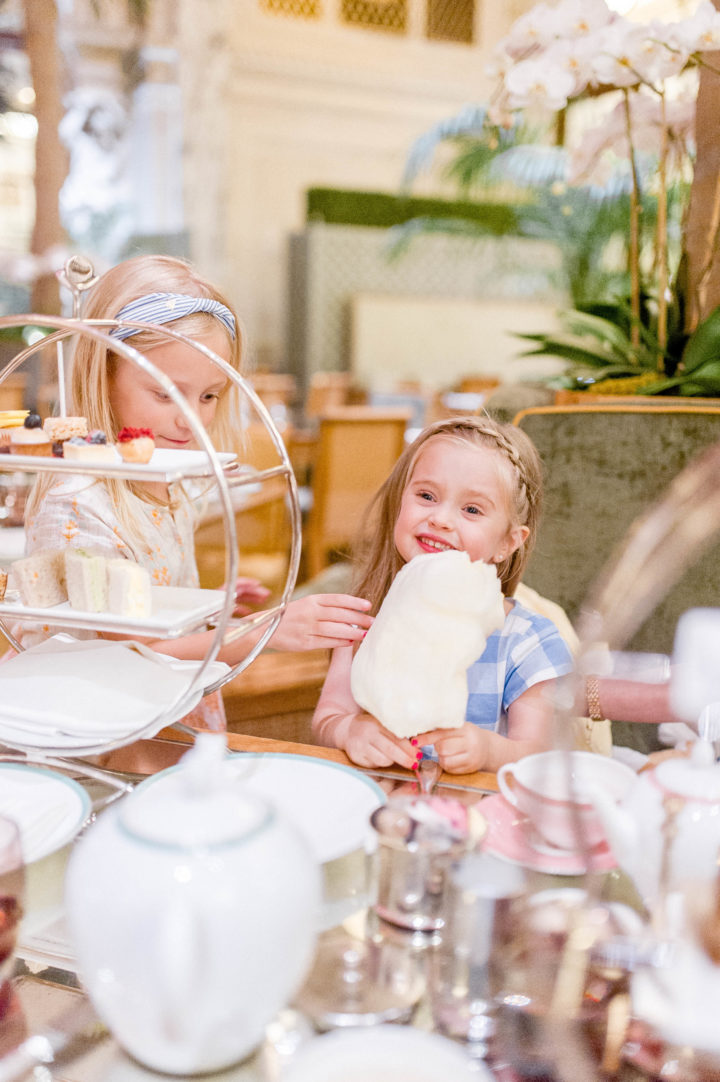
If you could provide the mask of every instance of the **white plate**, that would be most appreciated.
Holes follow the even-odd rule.
[[[123,462],[119,457],[117,463],[69,460],[47,456],[19,455],[8,455],[8,468],[30,472],[47,469],[51,465],[59,473],[83,474],[88,473],[122,477],[130,475],[134,477],[159,474],[168,475],[165,480],[173,480],[180,477],[209,476],[214,472],[206,452],[202,450],[175,450],[167,448],[156,448],[148,463]],[[237,454],[230,452],[217,452],[222,467],[236,461]]]
[[[325,760],[287,753],[247,753],[230,753],[234,776],[247,783],[248,788],[269,800],[307,839],[319,863],[324,863],[355,851],[363,846],[369,831],[369,817],[374,810],[386,801],[385,793],[376,782],[353,768]],[[163,775],[183,768],[172,767],[142,782],[141,786],[156,785]]]
[[[225,601],[225,591],[161,586],[151,588],[152,612],[149,617],[132,619],[111,614],[107,612],[87,612],[72,608],[68,602],[49,607],[24,606],[19,602],[5,601],[0,604],[0,614],[19,620],[45,623],[56,626],[86,627],[93,629],[135,633],[152,632],[167,637],[177,637],[185,634],[220,611]]]
[[[6,815],[16,822],[20,832],[25,863],[33,862],[62,847],[75,837],[90,812],[90,799],[86,791],[74,780],[47,769],[18,763],[0,763],[0,815]]]
[[[404,1026],[386,1024],[369,1028],[341,1030],[318,1037],[301,1046],[288,1067],[286,1082],[399,1082],[492,1082],[492,1076],[485,1066],[471,1059],[463,1048],[443,1036]]]

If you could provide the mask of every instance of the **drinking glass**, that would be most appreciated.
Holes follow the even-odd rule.
[[[13,820],[0,816],[0,1019],[4,1016],[11,1002],[11,978],[14,965],[15,948],[22,912],[24,888],[24,870],[20,834],[17,826]]]
[[[476,1054],[484,1055],[488,1049],[488,1042],[494,1030],[495,998],[502,986],[506,952],[517,934],[519,905],[526,885],[523,870],[490,854],[480,852],[468,856],[453,867],[448,876],[445,904],[446,925],[431,968],[430,987],[431,1008],[436,1028],[447,1036],[473,1043]]]

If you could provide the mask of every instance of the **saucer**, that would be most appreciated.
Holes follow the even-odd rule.
[[[574,851],[566,850],[532,839],[535,831],[529,819],[520,812],[499,793],[483,799],[478,806],[487,823],[487,833],[481,847],[486,851],[532,870],[548,874],[580,875],[589,870],[606,871],[617,867],[617,862],[607,843],[603,841],[592,850],[588,868],[583,854]]]

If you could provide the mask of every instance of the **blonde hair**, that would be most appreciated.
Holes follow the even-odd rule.
[[[239,322],[232,306],[225,296],[186,261],[165,255],[142,255],[123,261],[103,274],[90,292],[83,316],[87,320],[112,320],[130,302],[159,291],[213,299],[226,306],[235,317],[236,335],[234,340],[222,322],[210,313],[202,312],[183,316],[168,323],[168,328],[201,342],[215,330],[221,327],[227,335],[229,364],[237,371],[241,371],[243,340]],[[87,335],[79,335],[73,352],[68,413],[86,417],[89,429],[102,429],[111,441],[117,436],[118,426],[110,404],[110,383],[122,355]],[[241,421],[237,388],[234,383],[225,388],[219,399],[215,416],[208,430],[214,445],[221,450],[237,449],[240,442]],[[131,495],[157,503],[156,498],[148,496],[139,485],[114,479],[102,481],[108,489],[113,507],[123,527],[137,537],[139,528],[132,510]],[[145,355],[154,348],[174,341],[160,326],[133,334],[127,344]],[[27,514],[29,519],[37,512],[48,491],[56,482],[52,474],[40,474],[28,501]]]
[[[512,596],[519,582],[536,539],[542,504],[542,467],[539,455],[533,443],[522,430],[510,424],[502,424],[486,416],[470,416],[441,420],[427,427],[403,452],[392,471],[372,501],[368,515],[373,530],[364,534],[356,546],[357,559],[354,592],[370,600],[373,612],[377,612],[394,578],[404,563],[394,543],[394,532],[404,493],[420,453],[430,440],[442,437],[465,445],[487,448],[503,455],[508,465],[508,507],[512,526],[525,526],[529,530],[524,543],[496,567],[504,595]]]

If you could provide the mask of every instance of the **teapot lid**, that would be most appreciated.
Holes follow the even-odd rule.
[[[261,797],[242,788],[227,769],[225,733],[198,733],[193,748],[185,754],[179,764],[148,779],[121,803],[119,818],[122,827],[136,837],[150,843],[187,848],[232,844],[242,840],[262,829],[272,821],[273,810]]]
[[[716,763],[712,744],[705,740],[699,739],[692,745],[690,757],[670,759],[659,764],[654,773],[657,781],[661,788],[669,792],[697,801],[720,802],[720,766]]]

